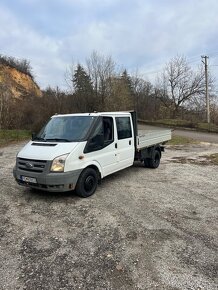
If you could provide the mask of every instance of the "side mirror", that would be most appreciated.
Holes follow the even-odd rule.
[[[32,141],[35,139],[36,135],[35,131],[34,133],[33,131],[31,135],[32,135]]]

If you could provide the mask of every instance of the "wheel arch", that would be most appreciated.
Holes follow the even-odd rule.
[[[161,151],[161,147],[158,143],[157,145],[154,145],[150,147],[142,149],[141,152],[141,158],[144,159],[149,158],[153,158],[155,154],[155,151],[158,151],[160,153],[160,157],[162,156]]]
[[[89,163],[85,164],[85,165],[82,169],[81,173],[80,174],[87,168],[91,168],[95,170],[97,171],[95,172],[97,172],[99,176],[99,181],[103,176],[102,169],[99,163],[97,162],[91,162],[93,163]]]
[[[100,172],[98,167],[96,165],[92,164],[93,165],[90,165],[83,169],[84,170],[87,168],[91,168],[95,170],[96,171],[98,175],[98,179],[101,180],[102,176],[101,177],[101,172]]]

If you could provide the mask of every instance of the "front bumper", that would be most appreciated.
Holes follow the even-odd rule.
[[[53,192],[63,192],[73,190],[75,187],[80,174],[82,170],[82,169],[75,170],[67,172],[60,173],[42,172],[44,173],[28,172],[21,170],[15,166],[13,170],[13,174],[15,179],[19,185],[27,186],[28,187],[46,191]],[[36,178],[37,183],[33,183],[24,181],[21,178],[21,176]]]

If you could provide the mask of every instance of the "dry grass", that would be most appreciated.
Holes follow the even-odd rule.
[[[27,140],[31,138],[31,134],[30,131],[26,130],[0,130],[0,147],[6,146],[11,143],[20,141],[25,140]]]

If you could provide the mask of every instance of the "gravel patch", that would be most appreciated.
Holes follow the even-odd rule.
[[[0,149],[0,192],[1,196],[0,211],[0,289],[126,289],[217,289],[218,285],[217,273],[218,225],[217,219],[218,215],[218,166],[202,162],[203,157],[218,152],[218,146],[214,144],[196,144],[189,146],[167,146],[159,168],[155,170],[144,168],[140,163],[105,178],[92,197],[85,199],[77,198],[73,192],[65,193],[49,193],[32,190],[17,185],[14,180],[12,174],[16,154],[23,144],[19,143]]]

